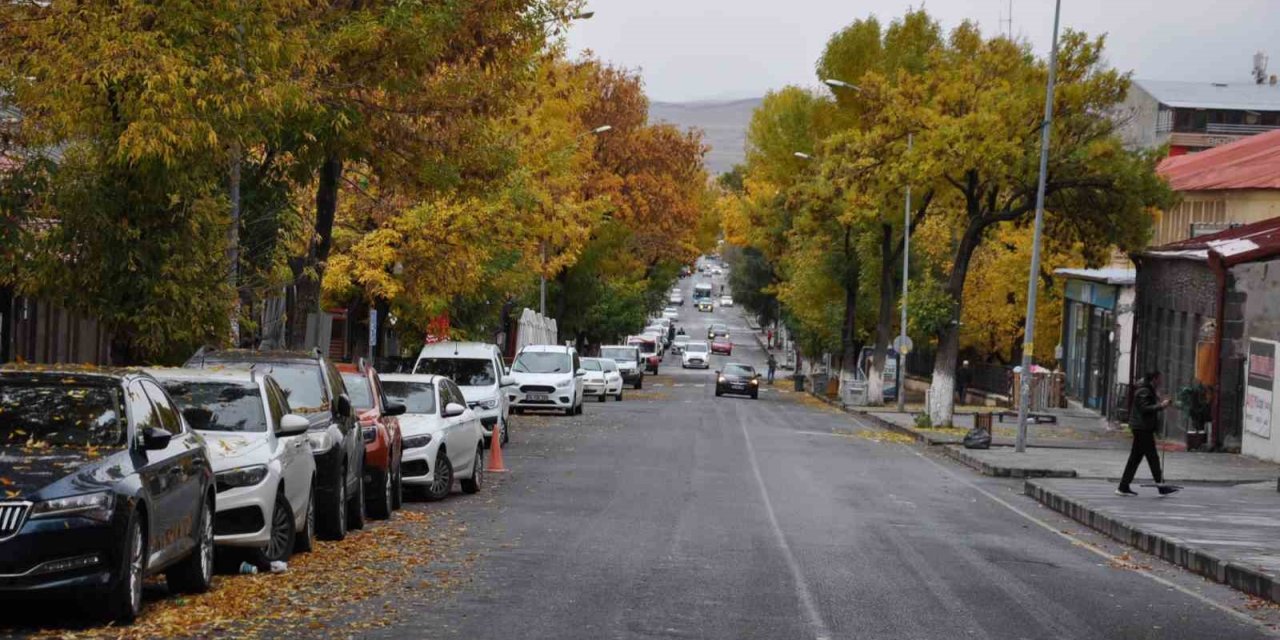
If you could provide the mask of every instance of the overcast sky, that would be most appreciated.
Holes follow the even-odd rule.
[[[858,18],[873,14],[886,24],[920,1],[892,0],[589,0],[594,18],[576,23],[568,37],[572,50],[591,49],[604,59],[625,67],[641,69],[651,99],[670,101],[754,97],[787,84],[816,85],[813,67],[831,33]],[[1251,56],[1260,48],[1275,58],[1269,72],[1280,73],[1280,0],[1063,0],[1062,25],[1092,34],[1108,33],[1107,50],[1111,65],[1147,79],[1250,82]],[[925,7],[947,30],[966,18],[979,22],[985,32],[1006,31],[1010,0],[930,0]],[[1052,32],[1053,0],[1012,0],[1013,33],[1030,40],[1038,52],[1047,54]]]

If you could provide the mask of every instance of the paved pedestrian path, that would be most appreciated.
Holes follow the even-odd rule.
[[[1158,498],[1154,488],[1135,487],[1141,495],[1129,498],[1114,495],[1114,482],[1100,479],[1049,479],[1027,480],[1025,492],[1043,504],[1115,539],[1216,581],[1258,597],[1280,603],[1280,495],[1273,477],[1270,481],[1235,485],[1188,483],[1182,491],[1167,498]],[[1185,454],[1217,458],[1227,456],[1208,454]]]

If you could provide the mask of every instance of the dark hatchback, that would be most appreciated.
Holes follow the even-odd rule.
[[[715,395],[719,396],[727,394],[747,395],[754,399],[758,398],[759,382],[759,375],[751,365],[736,363],[729,363],[724,366],[723,370],[717,372],[717,380],[715,388]]]
[[[171,590],[198,593],[209,589],[213,567],[213,519],[215,494],[212,469],[203,440],[188,427],[175,405],[152,376],[136,371],[87,368],[43,368],[11,367],[0,371],[0,599],[61,594],[79,596],[119,623],[132,621],[141,610],[143,579],[164,571]]]

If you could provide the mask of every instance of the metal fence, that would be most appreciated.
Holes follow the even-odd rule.
[[[1011,367],[995,363],[971,362],[970,367],[971,374],[968,389],[996,394],[1005,394],[1009,392]],[[923,349],[910,352],[907,357],[907,374],[928,379],[932,376],[935,357],[935,351],[931,349]]]

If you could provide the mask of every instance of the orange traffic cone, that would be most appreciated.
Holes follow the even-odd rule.
[[[510,471],[504,465],[501,450],[501,442],[500,433],[502,429],[502,422],[501,420],[492,428],[491,437],[490,453],[486,471],[496,473],[505,473]]]

